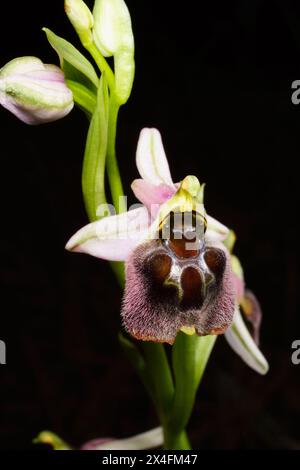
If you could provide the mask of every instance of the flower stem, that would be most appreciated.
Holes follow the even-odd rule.
[[[113,203],[117,212],[124,212],[126,208],[125,202],[123,197],[124,195],[123,188],[118,165],[116,154],[116,137],[118,114],[120,106],[116,101],[113,93],[111,93],[109,103],[109,114],[108,131],[107,154],[107,158],[106,165],[110,188],[112,196]]]
[[[174,386],[171,372],[164,345],[158,343],[148,342],[142,342],[141,347],[143,351],[146,365],[147,371],[151,378],[152,388],[152,394],[155,398],[155,403],[158,415],[163,425],[170,411],[174,396]]]
[[[176,340],[173,346],[172,359],[175,383],[175,389],[174,398],[171,411],[166,426],[167,428],[166,433],[171,445],[178,440],[178,436],[183,432],[188,422],[193,409],[196,393],[212,350],[216,340],[217,336],[208,336],[200,337],[196,335],[190,335],[180,332],[177,336]]]
[[[92,43],[85,46],[95,61],[101,73],[105,73],[110,90],[113,92],[115,85],[115,80],[113,72],[106,60],[98,49],[94,43]]]
[[[177,434],[171,433],[173,434],[169,434],[167,429],[164,426],[164,449],[167,450],[191,450],[191,445],[188,438],[186,431],[184,430]]]

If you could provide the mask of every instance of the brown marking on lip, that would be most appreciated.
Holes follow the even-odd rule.
[[[195,257],[199,255],[199,251],[200,243],[196,236],[190,237],[189,235],[188,237],[182,234],[182,238],[177,238],[171,237],[169,241],[168,240],[168,245],[174,254],[179,258],[187,259],[188,258]]]
[[[170,272],[172,264],[172,262],[171,258],[167,254],[161,253],[151,257],[148,263],[148,269],[152,279],[155,283],[162,284],[164,284],[163,283]]]
[[[224,270],[225,263],[226,261],[223,253],[220,249],[216,249],[210,247],[206,249],[204,256],[205,261],[210,270],[217,276],[221,276],[223,274]]]
[[[185,308],[195,308],[200,309],[203,304],[204,300],[205,292],[205,288],[202,281],[201,275],[197,269],[192,266],[187,266],[183,271],[181,275],[181,284],[183,291],[183,297],[181,302],[181,306]]]

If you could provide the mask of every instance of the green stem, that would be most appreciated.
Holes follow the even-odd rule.
[[[113,72],[106,60],[98,49],[94,43],[92,43],[85,46],[86,48],[94,59],[97,65],[101,72],[101,73],[105,73],[110,90],[111,90],[112,93],[115,87],[115,80]]]
[[[106,164],[108,177],[112,196],[113,203],[115,208],[118,213],[126,211],[126,205],[124,199],[124,193],[120,174],[116,154],[116,137],[118,114],[120,106],[116,101],[113,93],[111,93],[109,103],[109,114],[108,131],[107,154],[107,159]]]
[[[89,120],[90,120],[95,110],[97,103],[97,96],[89,89],[83,85],[79,83],[72,80],[66,79],[66,83],[68,87],[72,91],[75,104],[82,110],[87,113]]]
[[[125,269],[124,262],[120,261],[111,261],[110,264],[113,271],[118,281],[119,285],[121,289],[124,289],[125,283]]]
[[[172,433],[170,434],[167,429],[168,428],[164,427],[164,446],[163,446],[165,450],[191,450],[191,445],[188,438],[186,431],[184,430],[177,434]]]
[[[190,335],[180,332],[177,337],[173,347],[173,366],[175,381],[175,393],[171,411],[167,425],[167,433],[171,436],[171,440],[182,432],[186,426],[188,422],[193,409],[196,393],[207,363],[216,340],[216,336],[210,336],[200,337],[196,335]]]
[[[163,425],[164,424],[171,409],[172,402],[174,397],[174,388],[172,376],[169,365],[165,349],[162,344],[150,342],[142,342],[141,346],[143,351],[147,371],[151,378],[153,394],[155,398],[155,404],[158,415]]]

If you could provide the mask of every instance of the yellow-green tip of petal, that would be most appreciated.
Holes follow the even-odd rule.
[[[188,175],[188,176],[184,178],[185,179],[181,182],[181,186],[180,187],[188,192],[192,197],[196,198],[200,190],[201,186],[199,181],[197,177],[192,175]]]
[[[237,238],[235,232],[232,230],[230,230],[228,234],[226,239],[223,242],[226,247],[231,254],[232,252]]]
[[[40,432],[37,437],[33,439],[33,443],[36,444],[47,444],[52,446],[54,451],[55,450],[71,450],[71,447],[58,436],[50,431],[45,430],[45,431]]]
[[[158,230],[165,219],[171,212],[190,212],[194,211],[204,216],[205,218],[205,211],[203,203],[199,201],[199,194],[201,194],[201,186],[198,179],[193,176],[187,176],[181,183],[175,195],[161,206],[157,217],[151,228],[151,229],[148,235],[150,236]]]

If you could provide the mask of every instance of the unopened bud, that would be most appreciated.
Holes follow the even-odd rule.
[[[59,67],[49,64],[43,64],[41,60],[35,57],[26,56],[14,59],[5,65],[0,71],[0,104],[14,114],[21,120],[26,123],[31,125],[54,121],[63,117],[69,113],[74,106],[72,93],[68,88],[65,82],[63,72]]]
[[[77,33],[80,39],[85,46],[93,42],[92,28],[93,28],[93,16],[87,5],[81,0],[65,0],[65,11],[69,19]]]

